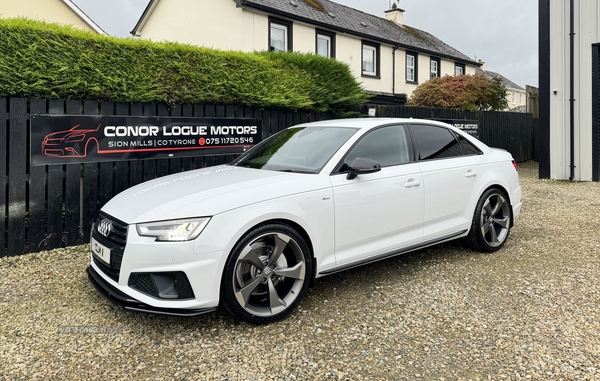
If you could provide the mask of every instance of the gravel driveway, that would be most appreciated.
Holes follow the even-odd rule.
[[[0,378],[10,380],[118,380],[122,379],[209,380],[514,380],[526,379],[555,380],[600,380],[600,184],[560,182],[537,179],[537,164],[524,162],[520,169],[525,204],[505,248],[496,254],[480,254],[453,243],[405,255],[319,279],[299,307],[289,318],[268,326],[254,326],[239,322],[222,312],[191,318],[157,317],[126,312],[104,300],[90,285],[84,272],[88,264],[87,245],[0,260]]]

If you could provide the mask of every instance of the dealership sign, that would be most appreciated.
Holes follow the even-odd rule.
[[[479,130],[478,132],[479,124],[478,120],[454,119],[433,119],[435,120],[449,124],[475,137],[475,138],[479,138]]]
[[[31,165],[82,163],[159,158],[184,157],[207,155],[237,154],[244,152],[262,140],[262,119],[236,119],[165,117],[98,116],[66,115],[31,115]]]

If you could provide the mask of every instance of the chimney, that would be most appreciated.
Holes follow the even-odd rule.
[[[390,9],[391,10],[385,11],[386,15],[386,19],[394,22],[401,25],[403,24],[403,16],[404,10],[397,7],[395,2]]]
[[[484,69],[485,62],[480,59],[479,58],[478,62],[481,66],[480,65],[480,70],[484,71],[485,73],[485,67]]]

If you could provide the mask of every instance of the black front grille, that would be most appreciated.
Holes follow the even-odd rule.
[[[93,262],[107,275],[113,280],[118,282],[125,247],[127,238],[127,233],[128,225],[114,218],[103,213],[100,213],[96,219],[92,226],[92,237],[101,244],[111,249],[111,253],[110,266],[94,256]],[[101,234],[97,228],[104,222],[105,227],[107,222],[110,227],[108,235]],[[106,228],[102,230],[106,233]]]

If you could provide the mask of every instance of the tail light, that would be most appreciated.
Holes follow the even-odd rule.
[[[517,163],[513,158],[512,163],[516,171],[518,171],[518,167]]]

